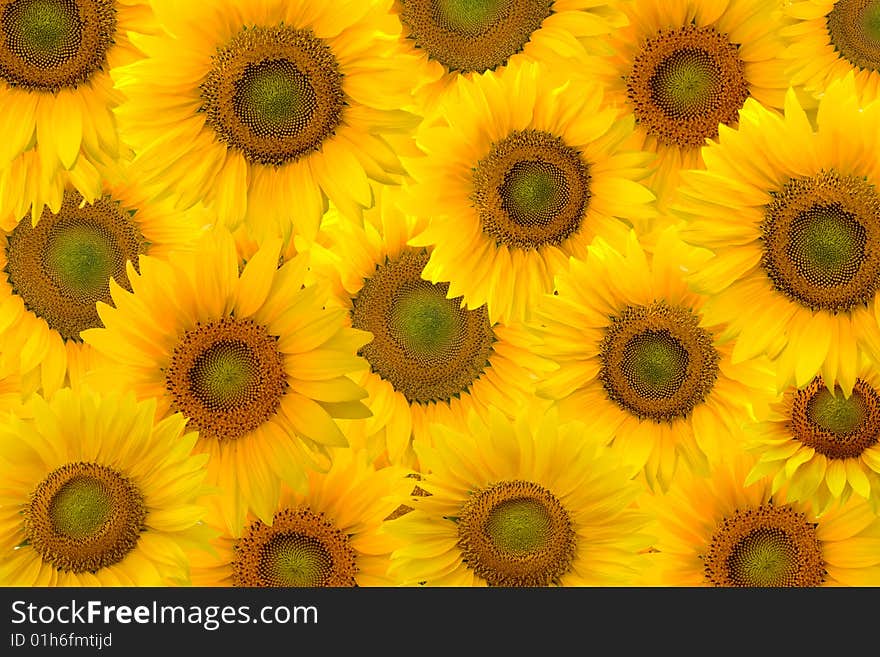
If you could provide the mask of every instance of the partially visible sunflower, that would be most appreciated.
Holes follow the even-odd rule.
[[[423,468],[418,487],[429,494],[414,497],[407,503],[415,509],[387,523],[388,530],[405,543],[393,553],[390,574],[404,585],[447,586],[600,586],[633,584],[639,578],[651,537],[644,532],[649,518],[633,507],[641,491],[611,452],[589,436],[581,422],[560,422],[555,410],[525,406],[514,421],[495,411],[485,423],[472,414],[464,431],[440,425],[432,427],[432,445],[418,440],[415,447]]]
[[[652,528],[657,536],[648,583],[678,587],[706,586],[753,587],[880,586],[880,520],[866,500],[855,497],[843,506],[834,505],[820,516],[810,504],[788,500],[782,491],[773,494],[769,480],[748,485],[743,484],[753,460],[742,457],[715,465],[709,477],[682,478],[667,495],[641,498],[641,506],[657,518]]]
[[[558,401],[562,418],[582,418],[592,432],[613,445],[636,474],[642,472],[649,487],[668,488],[681,464],[696,472],[705,471],[708,457],[740,449],[737,430],[741,424],[761,417],[773,395],[772,372],[765,361],[757,359],[734,364],[732,360],[733,344],[721,338],[724,327],[708,321],[703,311],[707,298],[689,290],[685,273],[701,269],[710,253],[684,245],[670,229],[661,234],[656,250],[650,260],[633,233],[624,255],[597,239],[584,261],[571,259],[570,271],[557,276],[557,294],[546,296],[530,326],[539,334],[536,352],[559,366],[537,385],[538,394]]]
[[[589,80],[566,76],[533,64],[510,65],[503,75],[492,72],[469,81],[459,80],[459,93],[439,105],[437,117],[425,120],[415,137],[424,156],[406,160],[415,182],[411,185],[411,213],[431,219],[428,228],[409,242],[414,246],[433,247],[423,276],[433,282],[450,281],[450,296],[462,296],[469,309],[487,304],[490,320],[509,322],[524,318],[540,295],[552,291],[553,275],[565,267],[569,256],[582,257],[596,234],[622,245],[631,225],[646,226],[654,216],[653,194],[637,181],[646,176],[650,155],[625,146],[632,133],[632,120],[616,120],[616,110],[603,105],[602,90]]]
[[[138,271],[140,255],[147,254],[159,258],[170,258],[172,253],[192,249],[209,218],[203,208],[194,208],[186,212],[175,211],[168,204],[155,201],[137,184],[128,181],[124,165],[103,170],[101,195],[88,202],[78,190],[69,185],[65,190],[63,202],[57,213],[45,208],[37,224],[33,226],[30,216],[24,216],[6,230],[0,229],[0,341],[5,355],[23,374],[38,368],[43,393],[49,397],[62,385],[78,386],[88,371],[96,364],[94,351],[82,342],[81,331],[102,326],[95,302],[111,302],[111,283],[129,289],[128,262]]]
[[[510,62],[536,61],[552,66],[572,66],[570,59],[581,54],[602,52],[601,43],[596,37],[607,34],[627,24],[618,0],[492,0],[481,2],[459,0],[395,0],[392,10],[401,21],[403,38],[410,54],[417,58],[415,91],[417,103],[427,110],[448,91],[452,90],[458,77],[472,78],[488,71],[500,72]]]
[[[839,386],[829,389],[819,375],[802,389],[791,388],[773,405],[766,421],[747,427],[748,447],[757,457],[757,461],[746,482],[769,478],[774,493],[785,485],[788,499],[811,501],[820,514],[833,502],[847,500],[852,492],[869,500],[876,510],[880,504],[880,387],[880,377],[873,368],[863,368],[850,395],[846,397]]]
[[[847,397],[852,391],[863,354],[880,357],[880,333],[876,298],[880,283],[880,163],[880,102],[861,104],[851,75],[829,86],[818,107],[817,128],[812,126],[792,90],[786,97],[784,118],[749,99],[745,105],[738,130],[723,129],[718,143],[712,143],[703,150],[707,170],[687,172],[674,209],[686,220],[680,231],[686,241],[712,250],[716,256],[692,276],[693,286],[711,295],[704,310],[708,319],[728,325],[724,336],[736,339],[735,359],[766,353],[774,360],[779,392],[792,385],[804,387],[820,372],[827,386],[840,385]]]
[[[347,221],[332,221],[321,237],[325,244],[311,246],[314,277],[328,282],[333,303],[345,310],[350,326],[370,332],[373,337],[360,351],[371,366],[355,379],[369,394],[365,401],[373,416],[350,424],[345,433],[381,461],[414,464],[410,437],[424,434],[427,426],[437,421],[463,426],[470,409],[485,417],[490,405],[513,415],[532,393],[537,373],[547,364],[530,353],[532,338],[518,327],[491,320],[485,306],[468,309],[452,292],[453,282],[429,282],[423,275],[431,251],[406,245],[424,227],[425,221],[402,212],[398,206],[399,194],[392,190],[378,191],[376,207],[366,212],[363,227]]]
[[[155,401],[136,402],[132,394],[100,396],[88,391],[75,392],[65,388],[48,401],[34,397],[24,418],[8,416],[0,426],[0,584],[7,586],[164,586],[189,584],[189,566],[186,553],[198,547],[206,550],[210,536],[200,522],[206,510],[199,503],[208,490],[204,487],[206,455],[190,455],[196,440],[195,432],[185,432],[185,420],[180,414],[155,422]]]
[[[359,217],[361,209],[373,204],[369,179],[392,183],[404,170],[383,135],[413,128],[413,116],[399,109],[409,102],[411,78],[395,65],[400,25],[388,11],[391,0],[308,0],[249,2],[234,0],[188,4],[163,0],[153,3],[167,31],[158,37],[138,41],[148,57],[121,70],[116,78],[129,99],[117,112],[126,136],[137,149],[144,176],[173,196],[180,208],[201,201],[214,206],[221,220],[232,228],[244,220],[257,239],[296,232],[313,239],[329,199],[350,216]]]
[[[876,0],[795,0],[783,3],[783,11],[791,23],[779,31],[788,44],[783,54],[787,62],[787,74],[791,84],[819,97],[831,82],[841,79],[853,71],[857,90],[868,100],[880,97],[880,3]]]
[[[219,535],[212,543],[213,552],[200,551],[191,553],[192,579],[194,586],[301,587],[391,586],[396,583],[387,576],[391,552],[400,542],[384,531],[384,520],[407,498],[413,487],[404,470],[392,467],[375,470],[366,460],[364,453],[348,448],[334,450],[332,467],[325,473],[312,472],[308,473],[308,490],[301,495],[284,488],[270,522],[265,522],[250,513],[241,526],[224,527],[219,519],[209,515],[209,523]]]
[[[272,520],[282,480],[300,491],[305,487],[308,468],[326,469],[330,465],[328,447],[348,444],[334,418],[366,417],[370,413],[360,401],[367,393],[350,377],[368,364],[356,354],[370,335],[347,327],[343,310],[327,309],[317,287],[303,285],[308,256],[299,255],[278,268],[281,240],[268,240],[241,270],[233,237],[219,227],[200,241],[195,252],[180,255],[171,262],[142,255],[139,275],[131,265],[127,270],[131,292],[115,284],[111,290],[113,306],[99,301],[98,312],[104,327],[83,331],[83,340],[105,356],[110,365],[93,373],[91,384],[132,389],[139,398],[156,397],[158,416],[180,411],[199,434],[196,451],[210,453],[209,480],[222,494],[222,510],[228,526],[241,526],[249,506],[265,522]]]
[[[739,112],[747,98],[752,98],[768,107],[781,108],[788,81],[784,73],[786,63],[781,56],[784,45],[778,35],[778,8],[765,0],[641,0],[621,4],[630,25],[611,34],[610,44],[616,53],[586,67],[606,84],[610,101],[636,120],[637,147],[658,154],[656,170],[647,181],[663,208],[672,199],[681,170],[702,167],[700,150],[707,140],[717,138],[720,125],[736,127]]]
[[[0,6],[0,135],[0,220],[5,221],[9,215],[19,218],[31,211],[35,222],[47,203],[51,211],[58,212],[62,204],[65,187],[73,180],[88,178],[94,196],[100,193],[100,182],[94,166],[112,161],[121,153],[114,110],[123,99],[110,77],[112,71],[143,56],[132,42],[132,36],[152,33],[157,29],[149,2],[142,0],[1,0]]]

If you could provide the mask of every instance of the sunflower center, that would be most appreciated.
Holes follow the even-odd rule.
[[[553,0],[400,0],[401,7],[400,18],[409,39],[430,58],[437,61],[450,71],[481,73],[505,65],[510,57],[522,50],[534,32],[540,28],[543,21],[553,13]]]
[[[599,376],[608,397],[624,410],[642,419],[650,418],[658,422],[687,417],[693,409],[708,397],[717,378],[719,357],[711,334],[699,326],[699,319],[690,308],[669,306],[661,301],[648,306],[629,306],[613,317],[600,346],[601,367]]]
[[[256,520],[235,545],[235,557],[232,564],[234,586],[250,587],[357,587],[356,577],[358,570],[356,563],[357,554],[352,547],[349,538],[322,514],[317,514],[308,509],[285,509],[276,513],[270,526]]]
[[[201,435],[222,440],[232,440],[253,431],[275,415],[288,385],[282,356],[278,349],[277,338],[268,334],[266,328],[251,321],[226,317],[210,323],[201,324],[182,335],[173,351],[170,364],[165,373],[167,388],[172,396],[174,408],[184,414],[198,429]]]
[[[25,528],[29,543],[41,556],[44,561],[65,572],[93,572],[121,561],[136,545],[147,514],[142,494],[128,478],[109,467],[95,463],[78,462],[65,465],[53,471],[38,486],[25,513]]]
[[[392,307],[389,327],[393,336],[408,352],[429,358],[433,355],[443,352],[454,346],[456,337],[461,331],[461,318],[454,305],[431,286],[427,286],[419,283],[402,290]]]
[[[826,572],[814,524],[807,521],[805,516],[789,507],[766,504],[753,508],[737,510],[734,514],[723,519],[716,528],[705,555],[701,556],[707,581],[716,586],[755,587],[809,587],[822,585]]]
[[[136,224],[131,221],[131,213],[123,211],[117,202],[107,196],[80,207],[83,198],[76,192],[66,191],[58,215],[46,209],[35,227],[27,216],[6,237],[7,274],[14,293],[20,296],[26,308],[44,320],[65,339],[79,341],[79,331],[102,326],[97,311],[96,302],[112,303],[109,285],[111,277],[124,288],[130,290],[125,264],[130,260],[137,270],[138,255],[146,251],[147,245]]]
[[[545,506],[532,499],[518,499],[502,502],[490,511],[486,526],[486,531],[494,544],[501,552],[511,554],[528,554],[543,549],[548,545],[552,528],[551,523],[552,519]]]
[[[828,14],[826,20],[831,44],[841,56],[853,65],[863,69],[880,70],[880,3],[876,0],[838,0]]]
[[[559,245],[579,230],[588,207],[590,175],[589,168],[579,151],[568,146],[559,138],[546,132],[528,130],[514,132],[492,146],[488,155],[479,161],[474,171],[471,200],[479,215],[483,232],[494,239],[500,245],[523,249],[535,249],[547,245]]]
[[[636,120],[654,137],[663,144],[682,147],[701,147],[707,138],[717,137],[719,124],[733,125],[738,119],[738,113],[749,94],[749,85],[745,77],[744,62],[739,58],[738,47],[713,28],[688,25],[677,29],[662,30],[646,41],[635,58],[627,84],[628,97],[634,108]]]
[[[94,73],[105,66],[107,50],[113,45],[116,31],[116,9],[113,0],[12,0],[2,4],[0,19],[0,78],[11,86],[20,86],[30,90],[55,92],[62,88],[74,88],[88,81]]]
[[[880,275],[880,199],[873,185],[858,176],[844,177],[833,171],[824,171],[811,178],[792,179],[778,192],[774,192],[772,202],[767,206],[762,227],[764,250],[762,263],[775,288],[791,299],[814,310],[826,310],[834,313],[848,311],[873,299]]]
[[[270,166],[280,166],[319,150],[324,140],[333,135],[341,122],[345,100],[338,61],[329,46],[308,30],[282,25],[274,27],[258,27],[244,28],[213,55],[213,66],[201,88],[202,108],[219,139],[243,153],[250,162]]]
[[[447,299],[448,283],[433,284],[420,277],[429,257],[426,251],[404,251],[400,256],[377,267],[375,272],[365,283],[352,302],[352,326],[372,333],[374,338],[359,351],[370,363],[372,371],[388,381],[412,403],[425,403],[445,401],[467,392],[488,366],[495,338],[485,306],[470,311],[462,306],[461,298]]]
[[[462,551],[464,563],[491,586],[545,586],[556,583],[570,569],[576,550],[576,537],[569,514],[555,495],[537,483],[515,480],[495,483],[473,494],[463,506],[457,520],[459,537],[458,544]]]
[[[667,331],[647,331],[633,337],[624,348],[623,361],[622,365],[624,370],[630,373],[630,381],[639,394],[645,397],[666,398],[675,393],[681,386],[687,376],[688,353],[681,343]]]
[[[858,378],[850,396],[846,397],[838,386],[833,392],[826,387],[821,377],[817,377],[802,389],[794,393],[792,402],[790,427],[793,437],[827,457],[833,459],[858,458],[864,451],[877,443],[880,436],[880,395],[870,384]]]

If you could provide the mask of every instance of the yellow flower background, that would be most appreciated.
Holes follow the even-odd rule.
[[[880,0],[204,0],[0,0],[0,586],[516,587],[877,586],[880,574]]]

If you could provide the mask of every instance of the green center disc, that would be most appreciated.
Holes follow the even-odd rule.
[[[317,587],[326,582],[333,570],[333,561],[331,555],[320,541],[312,537],[294,534],[275,536],[263,549],[263,571],[274,586],[305,587]]]
[[[200,396],[207,405],[219,407],[241,406],[260,392],[260,379],[257,367],[258,361],[249,345],[245,342],[225,341],[213,345],[197,358],[191,371],[194,392]]]
[[[452,31],[475,36],[482,34],[495,25],[511,4],[511,0],[437,0],[435,4],[438,24],[447,26]]]
[[[880,70],[880,3],[876,0],[838,0],[827,15],[827,28],[831,44],[840,56],[856,67],[871,70]]]
[[[797,573],[797,561],[795,551],[795,546],[786,533],[778,529],[769,528],[755,531],[744,537],[732,551],[729,560],[731,577],[742,586],[753,587],[768,587],[781,586]]]
[[[49,276],[58,283],[60,288],[69,290],[71,296],[102,297],[108,285],[108,281],[118,266],[116,261],[120,250],[119,246],[111,242],[110,234],[100,226],[81,224],[70,224],[66,226],[60,225],[55,233],[51,235],[46,247],[45,264]]]
[[[113,501],[107,490],[97,478],[82,476],[72,479],[59,490],[51,501],[49,512],[53,527],[58,533],[76,539],[88,539],[97,534],[109,519],[113,509]]]
[[[425,358],[437,358],[456,345],[462,328],[462,318],[458,306],[454,300],[447,299],[441,290],[435,286],[419,283],[401,291],[391,308],[391,316],[389,324],[390,333],[407,352]]]
[[[788,254],[792,262],[802,275],[814,284],[847,284],[858,272],[865,255],[866,235],[865,230],[855,217],[838,206],[831,205],[814,207],[798,216],[792,224]]]
[[[665,398],[675,394],[687,376],[688,360],[688,353],[681,343],[670,335],[668,331],[648,331],[632,338],[624,349],[623,360],[623,369],[627,374],[630,384],[640,395],[651,398]]]
[[[847,399],[838,388],[835,395],[825,387],[813,395],[807,406],[808,415],[813,422],[824,430],[837,434],[847,434],[857,430],[866,418],[867,410],[866,401],[863,395],[856,390]]]
[[[569,191],[564,172],[552,164],[538,161],[516,162],[507,174],[500,190],[503,208],[514,222],[524,226],[548,224],[564,209],[569,200]]]
[[[316,94],[307,77],[288,60],[276,60],[248,66],[240,80],[236,81],[236,93],[233,101],[240,119],[262,138],[280,135],[294,135],[303,131],[309,124],[317,106]]]
[[[552,530],[552,520],[545,506],[532,498],[510,500],[500,503],[489,513],[486,531],[501,552],[515,554],[529,554],[545,548],[549,543]]]
[[[706,51],[690,48],[685,48],[674,53],[658,66],[652,79],[653,97],[658,106],[666,110],[671,117],[678,118],[700,114],[712,110],[717,102],[721,80],[721,72],[717,63]]]

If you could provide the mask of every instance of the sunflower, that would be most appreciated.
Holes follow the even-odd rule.
[[[130,99],[119,110],[120,123],[137,149],[145,177],[162,186],[182,208],[201,200],[214,205],[220,218],[232,228],[244,219],[257,238],[290,233],[293,227],[304,236],[313,238],[329,198],[349,215],[359,217],[361,208],[372,204],[370,179],[393,183],[403,171],[397,157],[381,135],[412,128],[413,116],[398,109],[408,103],[411,82],[405,71],[394,66],[399,24],[387,11],[391,0],[301,0],[252,3],[235,0],[190,4],[162,0],[154,4],[168,32],[139,42],[149,57],[119,71],[118,82]]]
[[[853,390],[862,353],[880,354],[880,339],[875,312],[875,297],[880,279],[880,161],[875,156],[880,143],[880,102],[859,106],[852,74],[829,86],[818,107],[818,130],[810,124],[793,91],[787,95],[784,119],[751,100],[746,102],[738,131],[723,129],[719,142],[703,149],[707,170],[687,173],[675,208],[686,221],[681,230],[684,240],[713,250],[716,256],[692,277],[693,286],[712,295],[706,305],[705,315],[728,326],[727,336],[735,337],[737,359],[765,352],[775,359],[778,390],[807,385],[819,372],[828,386],[840,385],[847,397]]]
[[[167,259],[175,252],[191,248],[203,231],[201,227],[207,220],[204,209],[194,208],[185,213],[175,211],[168,204],[155,201],[137,184],[127,181],[127,170],[122,165],[105,170],[100,195],[88,202],[74,186],[68,186],[57,213],[45,207],[36,224],[26,215],[6,230],[0,228],[0,338],[5,354],[23,374],[38,368],[43,393],[49,397],[62,385],[78,386],[99,357],[82,340],[80,333],[90,328],[102,326],[95,303],[111,301],[111,279],[123,288],[130,289],[126,266],[130,262],[137,272],[141,254]]]
[[[774,3],[763,0],[640,0],[621,4],[629,20],[628,26],[613,33],[610,42],[615,55],[597,60],[587,68],[605,83],[610,100],[636,119],[637,147],[657,154],[656,170],[647,182],[664,208],[676,189],[679,170],[701,167],[700,149],[706,141],[718,137],[719,125],[735,126],[744,101],[750,97],[769,107],[781,108],[787,83],[781,54],[784,46],[777,34],[780,20]]]
[[[301,254],[278,268],[281,240],[268,240],[240,271],[234,239],[226,230],[218,229],[205,236],[194,253],[181,254],[172,262],[142,255],[139,274],[128,266],[129,291],[115,284],[111,291],[113,306],[98,302],[98,311],[104,327],[83,331],[83,340],[105,356],[112,366],[95,371],[90,381],[95,386],[125,387],[141,398],[157,397],[159,416],[180,411],[199,434],[196,451],[210,453],[209,482],[221,490],[223,514],[228,526],[241,526],[248,506],[265,522],[271,521],[282,480],[298,490],[305,486],[307,468],[329,468],[328,445],[342,446],[348,443],[333,418],[367,416],[369,412],[359,400],[367,394],[348,376],[368,364],[356,354],[370,334],[346,327],[343,310],[325,308],[317,287],[301,285],[308,259]]]
[[[791,84],[817,96],[821,95],[830,83],[853,72],[857,89],[868,99],[877,98],[880,93],[880,3],[875,0],[796,0],[784,3],[784,13],[791,23],[780,30],[780,34],[788,43],[783,54],[788,63],[787,72]]]
[[[8,586],[164,586],[189,583],[187,552],[200,545],[206,549],[209,537],[200,521],[206,511],[199,503],[207,491],[204,485],[206,455],[190,455],[196,440],[195,432],[185,432],[185,419],[178,414],[155,423],[155,401],[136,402],[132,394],[99,395],[89,391],[62,389],[49,402],[38,396],[31,399],[25,417],[7,416],[0,429],[0,584]]]
[[[783,587],[880,586],[880,519],[865,500],[853,496],[845,505],[835,505],[819,516],[810,504],[788,500],[783,491],[773,493],[768,480],[747,485],[743,484],[753,460],[744,456],[714,466],[710,477],[687,478],[664,496],[642,498],[641,506],[657,518],[652,528],[657,535],[650,583],[669,586]]]
[[[429,258],[429,250],[408,246],[407,241],[420,232],[426,222],[399,210],[398,193],[388,190],[378,193],[376,207],[366,212],[364,226],[337,220],[323,232],[327,244],[312,246],[315,275],[329,281],[332,301],[345,311],[352,326],[370,332],[373,337],[360,351],[371,366],[355,380],[366,389],[372,416],[349,427],[345,433],[383,462],[414,464],[410,436],[424,434],[425,427],[435,422],[463,425],[471,408],[484,416],[491,405],[513,414],[532,393],[536,370],[547,365],[530,353],[532,338],[519,327],[491,321],[485,306],[467,309],[451,292],[452,282],[429,282],[422,275]]]
[[[646,222],[653,217],[653,194],[636,181],[647,174],[648,154],[627,149],[625,142],[632,133],[632,120],[615,121],[615,110],[603,106],[601,90],[585,79],[563,77],[532,64],[510,65],[503,76],[492,72],[469,81],[460,80],[458,94],[447,98],[439,107],[437,116],[425,120],[416,137],[424,156],[406,160],[415,182],[409,187],[413,214],[431,219],[428,227],[409,244],[433,248],[423,276],[433,282],[450,281],[450,296],[462,296],[470,309],[487,304],[490,320],[509,322],[524,318],[538,297],[552,289],[553,275],[562,268],[570,255],[581,256],[597,233],[622,244],[633,222]]]
[[[149,3],[143,0],[1,0],[0,8],[0,135],[0,220],[11,214],[18,218],[31,211],[35,222],[47,203],[54,213],[61,208],[65,187],[71,179],[79,180],[94,173],[95,165],[113,161],[121,152],[113,110],[121,101],[121,95],[114,86],[110,72],[143,56],[132,43],[132,35],[154,32],[155,25]],[[100,180],[94,175],[90,175],[95,196],[100,192]]]
[[[615,0],[492,0],[482,2],[462,0],[395,0],[392,10],[402,23],[402,35],[409,55],[418,59],[415,65],[416,99],[427,109],[454,86],[458,77],[474,78],[488,71],[501,71],[509,62],[534,61],[550,65],[571,66],[570,59],[582,54],[602,52],[597,36],[604,35],[627,24],[625,16],[618,7],[621,3]]]
[[[641,471],[649,487],[667,488],[681,463],[695,471],[704,471],[708,458],[738,446],[733,432],[742,423],[762,416],[772,395],[772,373],[766,362],[756,359],[734,365],[732,361],[733,344],[720,338],[724,326],[707,323],[703,310],[706,298],[689,290],[684,272],[700,268],[710,254],[681,243],[670,229],[661,234],[656,251],[650,261],[633,234],[623,256],[598,239],[584,261],[572,259],[570,271],[557,276],[557,294],[546,296],[531,325],[540,339],[535,351],[558,365],[558,369],[537,385],[538,394],[558,401],[563,418],[583,418],[592,431],[613,445],[631,466],[633,475]]]
[[[218,517],[209,514],[209,523],[219,535],[212,543],[213,552],[192,552],[191,559],[193,584],[197,586],[302,587],[392,586],[395,582],[386,576],[392,552],[399,542],[384,531],[383,522],[408,496],[413,487],[404,470],[391,467],[375,470],[367,461],[363,452],[345,448],[334,450],[331,469],[323,474],[313,471],[308,474],[308,489],[303,495],[284,488],[271,520],[267,523],[250,513],[241,526],[226,527]]]
[[[387,522],[388,531],[406,543],[393,552],[390,574],[404,585],[449,586],[565,586],[626,585],[636,580],[651,538],[643,532],[649,518],[632,507],[641,490],[609,450],[590,438],[580,422],[560,422],[555,410],[525,405],[514,422],[494,409],[486,423],[472,413],[464,431],[438,424],[432,427],[432,443],[417,441],[415,447],[423,468],[418,486],[429,494],[408,501],[414,510]]]
[[[829,389],[819,375],[803,388],[789,388],[772,407],[766,421],[748,426],[749,448],[757,457],[757,462],[746,483],[767,477],[772,481],[771,492],[775,493],[785,484],[788,499],[812,501],[818,513],[823,513],[834,500],[846,501],[853,492],[869,500],[877,510],[880,499],[880,377],[873,368],[862,368],[851,393],[846,397],[839,386]]]

